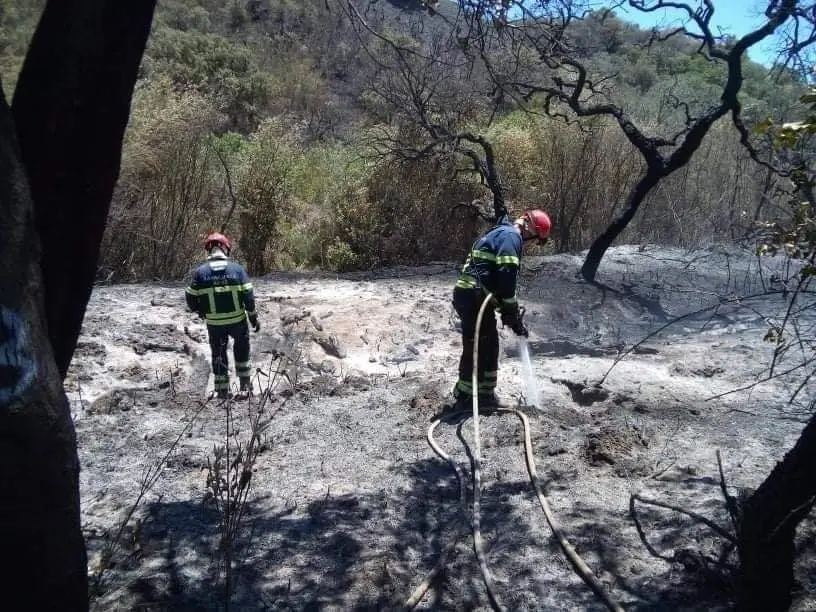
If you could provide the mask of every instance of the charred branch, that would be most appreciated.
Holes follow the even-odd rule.
[[[424,143],[413,154],[445,153],[465,156],[493,190],[500,184],[494,172],[480,143],[462,149],[461,133],[469,132],[475,115],[490,120],[509,105],[534,115],[543,115],[569,122],[605,117],[616,123],[643,161],[645,171],[623,202],[622,212],[592,245],[582,272],[591,281],[605,252],[636,213],[641,203],[661,180],[688,164],[715,123],[728,114],[749,156],[767,168],[776,169],[766,152],[752,141],[752,134],[743,119],[739,96],[744,80],[742,64],[748,49],[778,31],[785,24],[794,22],[789,35],[806,48],[813,35],[812,27],[803,34],[799,24],[813,25],[809,9],[795,0],[769,0],[764,23],[735,42],[721,35],[712,27],[715,5],[709,0],[694,3],[669,0],[627,0],[628,8],[648,13],[669,9],[683,17],[686,25],[663,32],[655,28],[646,44],[650,45],[680,35],[699,42],[697,53],[709,61],[724,65],[727,74],[719,98],[702,111],[692,110],[692,102],[670,94],[666,104],[679,114],[680,123],[665,134],[652,134],[606,92],[609,75],[591,75],[583,58],[580,42],[570,37],[571,24],[597,15],[582,11],[575,3],[564,1],[536,2],[471,0],[460,5],[448,46],[441,45],[432,53],[410,54],[382,35],[377,38],[392,49],[388,60],[377,60],[392,66],[391,87],[400,79],[399,87],[387,94],[381,86],[382,99],[406,121],[415,123],[423,132]],[[483,75],[489,85],[481,92],[473,85],[473,96],[481,96],[481,107],[472,109],[475,114],[456,112],[457,97],[442,97],[443,80],[430,87],[427,76],[442,69],[459,71],[459,76]],[[348,0],[349,14],[359,20],[360,14]],[[600,13],[600,19],[608,18],[609,13]],[[497,195],[497,206],[504,199]]]

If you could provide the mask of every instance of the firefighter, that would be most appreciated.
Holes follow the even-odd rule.
[[[543,210],[533,209],[525,212],[512,223],[506,215],[482,237],[475,242],[466,260],[453,292],[453,305],[461,320],[462,330],[462,353],[459,365],[459,377],[454,389],[454,409],[466,409],[471,406],[473,393],[477,393],[480,407],[497,407],[501,405],[495,393],[498,370],[499,344],[495,310],[500,312],[502,323],[519,336],[529,336],[516,297],[516,285],[523,243],[536,238],[541,245],[546,243],[552,227],[549,216]],[[478,311],[489,292],[493,294],[492,303],[486,307],[478,334],[477,390],[472,388],[473,349]]]
[[[253,286],[244,268],[230,257],[231,241],[222,233],[211,233],[206,238],[204,244],[208,260],[193,271],[191,284],[186,290],[186,299],[188,307],[206,321],[211,351],[215,393],[219,399],[229,399],[229,367],[227,353],[229,338],[233,338],[233,355],[242,398],[251,395],[251,375],[249,323],[257,333],[261,328],[255,308]]]

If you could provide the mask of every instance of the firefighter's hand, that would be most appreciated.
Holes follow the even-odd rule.
[[[510,326],[514,333],[519,336],[528,337],[529,335],[529,331],[520,319],[516,319],[516,321]]]
[[[523,323],[518,306],[516,306],[506,310],[501,313],[501,318],[503,325],[512,329],[513,332],[517,335],[527,337],[529,336],[529,331]]]
[[[254,315],[249,317],[249,321],[252,327],[254,332],[259,332],[261,328],[257,315]]]

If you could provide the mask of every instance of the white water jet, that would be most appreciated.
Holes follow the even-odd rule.
[[[541,405],[539,392],[534,375],[532,365],[530,354],[529,345],[526,338],[519,337],[518,341],[519,345],[519,353],[522,365],[522,376],[524,383],[524,394],[527,405],[533,406],[538,409],[541,409]]]

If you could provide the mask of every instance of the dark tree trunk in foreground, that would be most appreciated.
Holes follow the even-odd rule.
[[[816,493],[816,415],[810,420],[793,448],[745,503],[739,532],[740,578],[739,609],[744,611],[775,612],[787,610],[791,603],[791,590],[793,586],[794,539],[797,526],[811,511]]]
[[[627,198],[624,209],[600,235],[595,239],[590,248],[581,269],[581,273],[586,280],[593,282],[602,259],[607,250],[632,220],[651,189],[655,187],[664,176],[659,170],[650,170],[643,176],[633,188]]]
[[[36,214],[37,229],[42,245],[42,264],[46,294],[45,306],[49,337],[60,374],[64,377],[74,350],[95,276],[101,242],[113,191],[119,172],[122,141],[129,116],[131,96],[153,16],[155,0],[49,0],[29,48],[16,88],[12,107],[24,166],[28,176]]]
[[[94,280],[98,251],[120,162],[122,141],[129,114],[130,101],[156,0],[49,0],[34,36],[18,82],[12,111],[0,89],[0,422],[0,549],[5,557],[0,579],[0,607],[4,610],[54,610],[70,612],[87,609],[87,561],[81,530],[78,479],[79,469],[73,425],[61,382],[70,362]]]
[[[87,608],[87,566],[79,512],[78,465],[73,425],[44,324],[43,294],[38,242],[33,216],[33,207],[20,158],[9,108],[0,89],[0,262],[0,344],[0,509],[0,550],[5,558],[0,575],[0,607],[5,610],[82,610]]]

